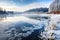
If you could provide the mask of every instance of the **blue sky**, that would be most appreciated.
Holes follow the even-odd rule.
[[[53,0],[0,0],[0,7],[4,8],[8,10],[18,10],[16,11],[20,10],[18,11],[23,11],[35,8],[45,7],[49,7],[49,6]]]

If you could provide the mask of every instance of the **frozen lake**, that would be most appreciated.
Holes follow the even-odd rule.
[[[32,40],[32,38],[34,38],[34,36],[38,36],[40,34],[40,32],[44,30],[45,25],[44,25],[45,21],[40,21],[40,19],[38,19],[38,15],[34,14],[33,15],[28,15],[28,14],[26,14],[24,15],[24,14],[17,14],[16,15],[14,14],[14,15],[4,15],[3,17],[0,18],[0,40],[12,40],[15,39],[15,37],[18,37],[19,40],[21,39],[21,36],[24,39],[24,38],[27,39],[27,38],[24,37],[28,37],[29,36],[29,38],[31,38],[31,40]],[[34,35],[32,36],[32,34]],[[37,37],[35,39],[37,39]],[[36,19],[35,16],[36,16]],[[46,24],[47,24],[47,21]],[[33,37],[31,38],[31,37]],[[3,39],[3,38],[5,38]],[[33,18],[32,17],[33,17]],[[36,35],[35,35],[36,34]],[[31,37],[30,36],[31,36]],[[17,39],[16,40],[17,40]]]
[[[40,33],[44,31],[47,25],[48,26],[49,25],[49,17],[51,16],[52,18],[51,19],[54,20],[55,23],[55,20],[54,20],[57,17],[57,19],[59,19],[58,17],[59,17],[59,15],[58,16],[55,15],[55,16],[51,16],[51,14],[48,15],[48,14],[14,14],[12,15],[12,14],[11,15],[9,14],[9,15],[4,15],[0,18],[0,40],[24,40],[25,39],[25,40],[28,39],[28,40],[38,40],[38,39],[43,40],[38,37],[38,36],[40,36]],[[58,25],[56,24],[58,27],[56,30],[52,30],[52,32],[54,32],[55,33],[55,36],[59,35],[58,37],[56,37],[56,40],[58,39],[60,39],[60,37],[59,37],[60,35],[59,34],[60,34],[58,29],[59,29],[59,26],[60,24],[58,24]],[[49,34],[50,30],[48,31]],[[58,34],[56,32],[58,32]],[[3,38],[5,38],[3,39]],[[54,18],[54,19],[53,18]],[[57,30],[57,31],[56,30]],[[34,39],[33,39],[34,38]]]

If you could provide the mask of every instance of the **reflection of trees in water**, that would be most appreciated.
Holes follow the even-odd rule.
[[[7,14],[6,10],[5,10],[2,8],[0,8],[0,21],[4,20],[5,19]]]
[[[2,21],[6,19],[6,15],[2,14],[4,15],[0,15],[0,21]]]
[[[0,21],[3,21],[4,19],[5,18],[0,18]]]

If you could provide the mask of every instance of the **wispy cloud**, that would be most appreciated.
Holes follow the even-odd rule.
[[[23,11],[26,11],[26,10],[33,9],[33,8],[40,8],[40,7],[49,7],[49,5],[50,5],[51,1],[50,2],[42,2],[42,1],[38,2],[39,0],[36,0],[34,1],[34,0],[30,0],[30,2],[26,0],[17,0],[17,1],[16,0],[0,0],[0,7],[1,7],[9,11],[22,11],[23,12]],[[18,1],[20,1],[18,2]],[[26,2],[28,2],[26,3]],[[28,3],[28,4],[27,4]]]

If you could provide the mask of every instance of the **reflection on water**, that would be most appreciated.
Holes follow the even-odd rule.
[[[6,19],[6,14],[0,14],[0,21],[2,21]]]
[[[17,16],[15,17],[8,17],[2,22],[9,22],[20,21],[26,20],[29,19],[23,16]]]
[[[58,35],[60,34],[58,30],[60,29],[59,27],[60,26],[60,24],[58,24],[58,27],[56,27],[58,29],[52,30],[49,28],[50,24],[52,24],[52,23],[49,23],[51,21],[51,22],[55,22],[56,23],[56,21],[58,21],[59,18],[59,16],[56,15],[54,16],[53,15],[51,16],[51,15],[50,16],[49,15],[46,16],[46,15],[35,15],[35,14],[31,15],[29,14],[29,15],[24,14],[23,16],[22,14],[18,14],[16,15],[16,14],[14,14],[10,16],[10,15],[4,15],[4,16],[2,14],[1,19],[0,19],[1,21],[0,21],[0,40],[5,40],[6,39],[6,40],[43,40],[43,39],[45,40],[46,39],[47,40],[48,38],[53,38],[54,40],[55,36],[57,36],[56,32],[58,32]],[[55,21],[55,19],[52,18],[57,18],[57,20]],[[53,26],[50,26],[53,27]],[[58,37],[55,37],[58,38]],[[50,17],[52,17],[50,18]],[[50,35],[50,34],[52,34]],[[51,35],[53,35],[51,36]],[[58,22],[59,23],[59,22]],[[56,31],[57,30],[57,31]],[[54,32],[55,32],[55,33]],[[3,39],[4,38],[4,39]],[[42,38],[42,39],[41,39]]]
[[[39,20],[32,19],[26,16],[22,16],[21,14],[20,16],[11,16],[10,15],[8,16],[8,15],[1,16],[1,21],[0,21],[0,40],[5,40],[6,39],[6,40],[24,40],[24,39],[29,39],[29,38],[32,40],[33,40],[34,37],[34,40],[39,38],[38,37],[35,38],[35,36],[38,36],[40,34],[40,30],[42,30],[43,31],[44,28],[44,25],[42,23],[41,24]],[[37,35],[36,33],[38,33]],[[3,38],[5,38],[3,39]],[[36,35],[35,34],[36,34]],[[23,39],[22,39],[23,38]]]
[[[0,21],[2,21],[6,18],[0,18]]]
[[[30,22],[28,21],[32,22],[35,21],[39,22],[39,19],[38,21],[36,20],[31,18],[33,17],[30,18],[31,15],[29,16],[24,15],[20,14],[18,14],[18,16],[15,14],[11,15],[13,16],[7,15],[3,15],[5,16],[1,17],[2,22],[14,22],[19,21],[23,21]],[[39,17],[35,18],[37,19]],[[34,17],[33,14],[32,16]],[[3,20],[2,21],[2,19],[3,19]]]

